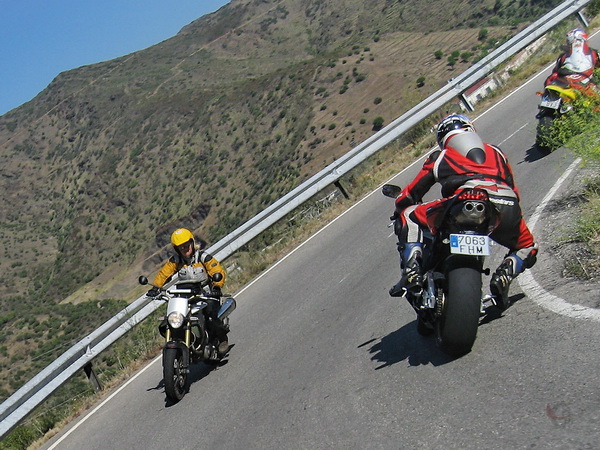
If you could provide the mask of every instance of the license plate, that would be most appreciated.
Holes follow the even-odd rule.
[[[490,255],[490,240],[488,236],[478,235],[456,234],[450,234],[450,251],[454,254],[458,254],[482,256],[486,256]]]
[[[540,103],[540,106],[543,107],[551,109],[557,109],[560,107],[561,99],[554,100],[550,100],[545,98],[544,97]]]

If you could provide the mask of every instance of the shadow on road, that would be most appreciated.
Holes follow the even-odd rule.
[[[527,150],[526,150],[524,159],[516,164],[520,164],[524,162],[531,163],[541,159],[548,155],[549,151],[541,149],[536,145],[534,145]]]
[[[416,320],[380,339],[382,340],[373,339],[359,345],[358,348],[368,347],[370,353],[372,354],[371,359],[382,363],[374,369],[378,370],[405,360],[412,366],[431,364],[435,366],[439,366],[450,362],[458,358],[444,354],[435,344],[434,336],[422,336],[417,331]],[[497,313],[490,313],[483,317],[480,322],[480,326],[488,324],[503,317],[502,312],[498,311]],[[510,297],[511,305],[525,297],[522,293]]]
[[[405,360],[412,366],[431,364],[436,366],[448,363],[455,359],[444,354],[441,350],[437,348],[433,337],[419,335],[416,330],[416,320],[382,338],[379,342],[372,340],[361,344],[359,348],[368,346],[373,343],[375,344],[369,347],[369,352],[372,354],[371,359],[382,363],[374,369],[378,370]]]
[[[491,309],[488,314],[482,317],[480,321],[480,327],[488,324],[503,317],[503,312],[496,310]],[[520,293],[520,294],[510,296],[510,304],[508,309],[517,302],[525,298],[524,294]]]
[[[225,358],[219,361],[203,362],[190,365],[187,383],[186,393],[188,393],[192,385],[206,377],[214,370],[225,365],[229,362],[226,355]],[[154,387],[147,389],[147,391],[164,389],[164,379],[161,379],[159,383]],[[178,402],[174,402],[165,396],[165,407],[169,407],[173,406]],[[230,345],[229,350],[234,346]]]

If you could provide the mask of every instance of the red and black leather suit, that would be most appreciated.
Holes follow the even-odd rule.
[[[395,201],[396,209],[399,219],[396,230],[399,240],[399,251],[404,243],[423,242],[421,230],[429,228],[432,233],[436,233],[427,218],[444,209],[444,204],[448,199],[466,188],[480,188],[486,190],[491,200],[500,212],[501,222],[490,236],[496,242],[508,248],[510,252],[516,254],[529,268],[534,264],[537,248],[534,239],[523,218],[519,202],[519,193],[514,181],[513,173],[507,159],[500,149],[482,141],[475,131],[466,131],[447,138],[445,149],[432,152],[427,158],[417,176],[401,193]],[[423,197],[436,182],[441,184],[442,199],[421,203]]]

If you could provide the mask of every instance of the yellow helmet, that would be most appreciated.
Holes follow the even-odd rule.
[[[183,228],[179,228],[172,233],[171,237],[171,241],[172,245],[176,248],[181,245],[191,240],[193,241],[194,237],[192,233],[187,229]]]

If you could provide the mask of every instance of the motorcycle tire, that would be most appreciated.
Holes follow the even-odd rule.
[[[165,392],[167,397],[174,402],[177,402],[182,399],[186,392],[187,388],[187,369],[184,365],[183,356],[180,349],[173,348],[171,349],[165,349],[163,356],[163,379],[165,387]]]
[[[460,267],[447,272],[447,289],[445,293],[441,317],[436,321],[436,344],[446,353],[452,356],[461,356],[470,352],[476,338],[479,323],[481,304],[482,280],[481,271],[476,268],[466,267]]]
[[[536,131],[536,145],[540,150],[545,151],[553,151],[551,132],[552,134],[552,125],[555,118],[551,115],[544,115],[539,118],[539,120]]]
[[[426,322],[420,315],[417,315],[417,331],[420,335],[425,336],[429,336],[433,334],[434,330],[430,323]]]

